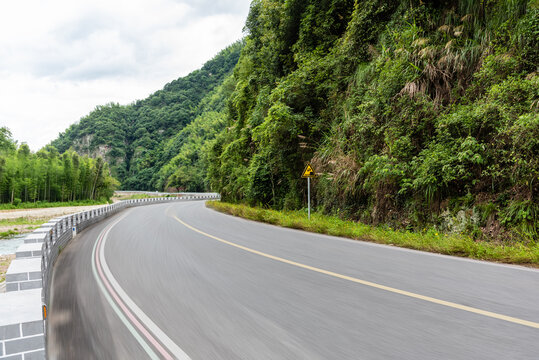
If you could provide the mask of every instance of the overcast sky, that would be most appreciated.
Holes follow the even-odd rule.
[[[0,126],[6,126],[12,131],[15,141],[28,143],[31,149],[35,151],[47,144],[70,125],[86,115],[98,105],[114,102],[125,104],[144,98],[169,82],[198,68],[224,48],[242,37],[242,31],[251,0],[20,0],[3,2],[0,8]]]

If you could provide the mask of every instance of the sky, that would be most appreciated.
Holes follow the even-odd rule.
[[[242,38],[242,32],[249,9],[250,0],[22,0],[5,2],[0,7],[0,127],[8,127],[19,143],[26,142],[34,152],[54,139],[70,125],[86,115],[97,106],[112,102],[126,104],[146,97],[166,84],[199,68],[225,47]]]

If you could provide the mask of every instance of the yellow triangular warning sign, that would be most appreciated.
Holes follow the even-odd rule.
[[[307,164],[307,165],[304,170],[302,176],[302,178],[309,178],[316,177],[315,171],[311,165],[312,164]]]

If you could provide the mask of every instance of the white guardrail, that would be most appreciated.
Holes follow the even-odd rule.
[[[25,236],[24,243],[16,250],[16,258],[11,264],[6,274],[6,293],[0,295],[0,359],[46,359],[45,343],[46,329],[46,312],[50,298],[50,284],[53,266],[60,252],[78,232],[128,207],[180,201],[207,200],[220,200],[220,194],[199,194],[187,193],[177,197],[167,197],[126,200],[94,209],[60,217],[51,220],[33,232]]]

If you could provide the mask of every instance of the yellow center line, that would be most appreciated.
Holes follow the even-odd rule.
[[[345,280],[382,290],[441,305],[493,318],[517,324],[539,329],[539,323],[525,320],[472,307],[459,304],[399,289],[356,278],[300,263],[272,255],[256,250],[225,240],[213,235],[204,232],[184,222],[176,216],[173,216],[175,220],[190,229],[198,233],[223,243],[243,250],[263,257],[308,270]]]

